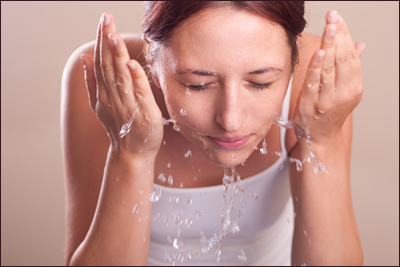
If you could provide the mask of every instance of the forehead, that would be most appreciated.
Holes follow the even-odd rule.
[[[288,44],[287,37],[283,27],[265,18],[243,9],[233,9],[229,6],[223,6],[204,9],[179,25],[174,31],[169,44],[167,48],[176,60],[175,64],[201,64],[205,67],[234,60],[243,59],[242,65],[244,62],[253,63],[263,61],[270,61],[277,58],[281,59],[290,56],[290,48]],[[280,62],[281,66],[286,63]]]

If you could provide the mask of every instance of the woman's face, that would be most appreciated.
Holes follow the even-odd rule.
[[[181,133],[211,161],[222,166],[231,167],[245,161],[251,154],[269,130],[281,108],[289,83],[291,72],[291,51],[284,29],[279,25],[247,11],[236,11],[225,7],[209,8],[196,14],[180,25],[174,31],[169,45],[160,49],[158,76],[169,114],[179,128]]]

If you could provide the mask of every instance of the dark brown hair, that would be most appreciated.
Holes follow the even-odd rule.
[[[181,23],[198,12],[209,7],[225,5],[230,4],[232,8],[248,10],[256,14],[267,18],[283,27],[287,34],[289,46],[292,48],[292,72],[298,61],[298,52],[296,40],[298,35],[299,37],[307,24],[304,18],[304,1],[207,1],[146,1],[144,5],[144,18],[142,22],[143,37],[147,45],[146,53],[146,58],[150,64],[153,62],[157,51],[160,46],[168,44],[169,39],[174,29]]]

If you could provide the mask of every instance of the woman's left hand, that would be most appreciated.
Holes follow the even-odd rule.
[[[354,44],[344,20],[338,15],[337,11],[333,10],[327,13],[326,18],[327,24],[323,33],[321,48],[315,52],[310,62],[302,90],[299,96],[293,121],[295,126],[296,135],[301,136],[304,132],[309,135],[312,143],[325,143],[342,135],[342,128],[346,119],[361,100],[363,89],[362,73],[361,69],[360,56],[365,46],[363,43]]]

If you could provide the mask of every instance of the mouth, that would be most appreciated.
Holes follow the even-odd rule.
[[[220,148],[229,150],[236,149],[241,147],[246,143],[250,136],[250,135],[247,136],[236,137],[232,137],[226,138],[227,137],[217,138],[209,136],[208,137],[209,139]]]

